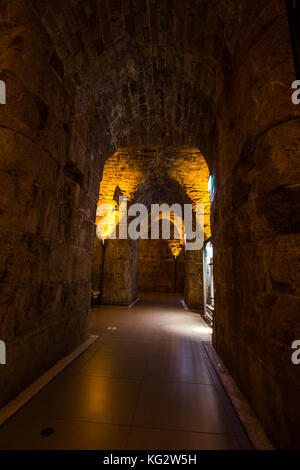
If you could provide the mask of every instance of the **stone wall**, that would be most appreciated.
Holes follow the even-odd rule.
[[[0,272],[1,284],[0,307],[0,338],[7,343],[7,365],[0,367],[0,405],[6,402],[64,355],[70,352],[85,339],[90,307],[90,281],[92,248],[95,230],[94,223],[100,175],[100,163],[99,156],[92,162],[89,154],[88,137],[89,121],[85,107],[78,103],[78,95],[74,81],[65,76],[63,66],[47,33],[26,2],[16,1],[2,1],[0,7],[0,79],[5,81],[7,92],[7,104],[0,107]]]
[[[138,285],[139,291],[150,292],[160,292],[175,293],[175,279],[176,281],[176,292],[183,292],[184,278],[184,265],[180,257],[175,267],[175,259],[171,251],[167,240],[139,240]]]
[[[240,18],[242,33],[233,57],[228,56],[228,75],[225,84],[227,91],[218,123],[219,147],[216,151],[218,158],[216,165],[216,197],[213,208],[212,226],[215,255],[216,320],[214,338],[215,346],[260,419],[269,436],[279,448],[299,448],[300,397],[300,369],[291,362],[291,343],[300,337],[299,246],[300,211],[299,206],[300,108],[291,104],[291,84],[295,78],[284,2],[274,2],[265,6],[260,15],[256,14],[255,3],[249,2],[247,9],[247,23]],[[246,27],[252,24],[251,31]]]
[[[127,306],[137,299],[137,277],[138,255],[138,242],[130,240],[108,240],[105,252],[103,288],[102,303],[110,305],[125,305]]]
[[[127,197],[128,201],[135,201],[138,196],[138,201],[148,206],[155,202],[168,202],[159,200],[158,194],[154,193],[156,188],[158,193],[163,189],[174,202],[181,203],[181,199],[185,198],[185,202],[193,204],[203,204],[204,208],[205,236],[210,237],[210,196],[208,190],[209,171],[204,157],[198,149],[187,146],[175,146],[165,147],[153,146],[148,148],[145,146],[137,147],[121,148],[106,161],[103,172],[103,177],[100,185],[99,204],[107,202],[119,202],[116,193]]]

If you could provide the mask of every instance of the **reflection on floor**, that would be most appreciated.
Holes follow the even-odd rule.
[[[98,340],[5,424],[0,429],[0,449],[7,449],[198,449],[248,449],[250,445],[225,393],[218,380],[201,345],[201,341],[210,341],[211,332],[199,315],[184,311],[178,297],[172,295],[144,294],[140,302],[130,309],[114,307],[93,308],[92,333],[101,336]]]

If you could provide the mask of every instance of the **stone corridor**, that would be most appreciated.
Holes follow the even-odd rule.
[[[99,341],[2,428],[0,445],[73,446],[113,442],[115,446],[172,445],[208,447],[245,447],[224,413],[224,408],[199,341],[207,336],[202,330],[201,314],[213,325],[212,344],[275,449],[300,449],[300,364],[292,360],[293,347],[300,339],[300,104],[291,97],[299,93],[293,85],[300,77],[300,0],[0,0],[0,411],[55,364],[81,347],[90,335],[92,309],[92,331],[99,333]],[[118,230],[136,203],[147,207],[163,204],[191,207],[191,225],[195,225],[198,204],[203,206],[203,247],[188,251],[186,226],[180,228],[180,239],[137,240],[128,236],[108,240],[113,224],[106,222],[106,236],[99,237],[102,203],[110,203],[118,218]],[[197,316],[185,313],[167,294],[178,294]],[[136,300],[139,289],[156,295],[126,310]],[[56,430],[49,437],[38,437],[45,426]],[[128,200],[128,213],[119,202],[124,195]],[[160,225],[166,219],[164,214],[159,215]],[[177,227],[173,212],[172,229]]]

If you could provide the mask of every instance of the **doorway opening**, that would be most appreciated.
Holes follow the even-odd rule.
[[[215,303],[214,280],[214,268],[213,270],[214,262],[214,251],[211,237],[204,242],[203,259],[203,275],[204,297],[204,318],[212,328],[213,326],[215,314]]]

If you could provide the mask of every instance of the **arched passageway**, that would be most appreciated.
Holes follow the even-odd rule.
[[[201,248],[185,256],[185,227],[184,223],[185,205],[190,205],[195,212],[196,203],[202,207],[205,238],[210,237],[210,196],[208,190],[209,171],[202,154],[195,148],[174,146],[165,148],[126,148],[118,150],[105,164],[100,189],[98,207],[110,204],[118,213],[119,223],[122,223],[122,210],[119,206],[119,196],[127,198],[127,211],[134,204],[143,205],[147,210],[147,240],[140,240],[139,244],[128,240],[108,240],[108,248],[103,256],[104,246],[96,239],[94,249],[93,278],[94,282],[93,290],[105,304],[129,305],[136,300],[138,287],[147,291],[151,290],[150,279],[154,275],[155,265],[160,265],[158,276],[163,284],[170,283],[166,290],[175,291],[175,282],[181,281],[181,288],[185,288],[185,298],[189,307],[203,309],[203,301],[202,264],[198,264],[202,257]],[[171,209],[171,225],[175,228],[180,237],[172,230],[172,238],[167,241],[150,241],[153,224],[151,208],[157,205],[163,210],[164,206]],[[155,245],[164,254],[161,260],[158,252],[152,249],[152,256],[144,251],[147,245],[150,249]],[[104,212],[96,217],[96,223],[102,223]],[[152,291],[165,289],[158,283],[156,289],[152,283]],[[180,215],[175,216],[172,209],[179,207]],[[177,264],[177,257],[182,250],[182,254]],[[164,219],[164,211],[158,219]],[[102,286],[103,294],[99,293]],[[169,216],[168,211],[165,216]]]
[[[61,357],[74,349],[86,337],[89,320],[91,270],[99,186],[106,161],[123,148],[167,149],[172,147],[200,149],[215,180],[215,195],[211,215],[211,227],[215,253],[216,320],[213,343],[276,446],[282,448],[299,446],[299,373],[291,361],[291,343],[300,337],[299,308],[299,108],[291,103],[291,83],[296,79],[284,0],[216,1],[176,0],[121,2],[100,1],[50,2],[38,0],[1,0],[0,79],[6,83],[7,104],[0,107],[0,166],[1,308],[0,337],[7,344],[7,366],[0,368],[0,403],[4,404]],[[176,166],[171,160],[169,177],[176,180]],[[162,157],[156,149],[150,160]]]

